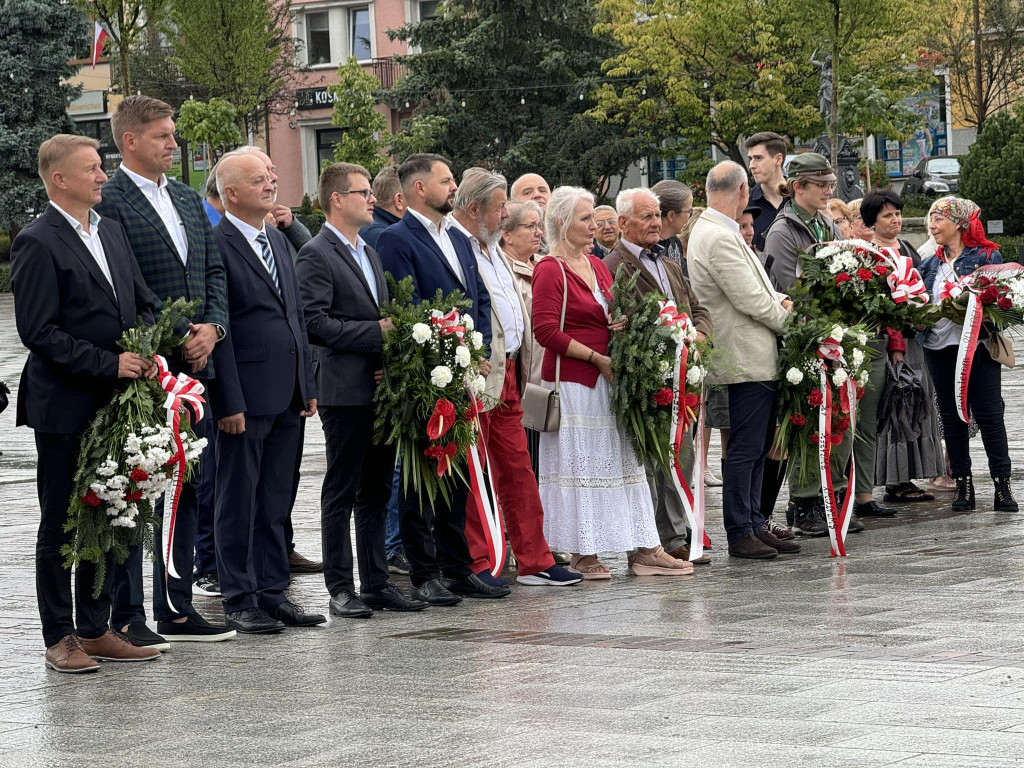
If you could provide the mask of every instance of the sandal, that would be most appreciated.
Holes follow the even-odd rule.
[[[596,555],[583,555],[573,554],[570,559],[569,570],[581,574],[584,580],[603,580],[611,578],[611,572],[605,565],[600,562]]]
[[[956,483],[948,474],[930,479],[927,483],[927,487],[931,490],[941,492],[952,492],[956,490]]]
[[[641,549],[628,557],[630,569],[634,575],[641,576],[664,575],[676,576],[681,575],[692,575],[694,571],[692,562],[680,560],[668,555],[661,546],[645,551]]]
[[[885,494],[883,498],[884,502],[897,503],[905,503],[934,501],[934,495],[923,490],[910,481],[896,485],[887,485]]]

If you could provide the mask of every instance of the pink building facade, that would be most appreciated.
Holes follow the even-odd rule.
[[[437,2],[420,0],[293,0],[293,36],[303,43],[298,65],[309,70],[296,73],[297,99],[292,114],[277,116],[270,123],[270,152],[280,175],[279,202],[296,207],[306,192],[314,197],[322,161],[333,157],[332,148],[343,130],[331,124],[332,101],[326,87],[337,82],[337,68],[351,56],[355,56],[369,73],[381,80],[382,88],[389,88],[402,72],[392,56],[407,53],[406,43],[388,40],[387,30],[400,28],[407,23],[430,17],[436,12]],[[399,117],[383,104],[377,108],[388,117],[392,130],[397,130]]]

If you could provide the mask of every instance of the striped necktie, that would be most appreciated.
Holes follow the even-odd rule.
[[[256,236],[256,241],[261,245],[262,251],[262,257],[264,262],[277,290],[280,296],[281,290],[275,261],[266,233],[262,231]]]

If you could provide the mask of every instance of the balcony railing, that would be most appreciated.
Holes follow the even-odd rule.
[[[382,90],[391,90],[403,74],[403,67],[392,57],[372,58],[372,68],[374,76],[379,80]]]

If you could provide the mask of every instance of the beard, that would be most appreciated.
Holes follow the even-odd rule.
[[[489,230],[482,224],[480,226],[480,232],[484,243],[488,249],[496,247],[501,239],[502,233],[500,227],[493,232]]]

